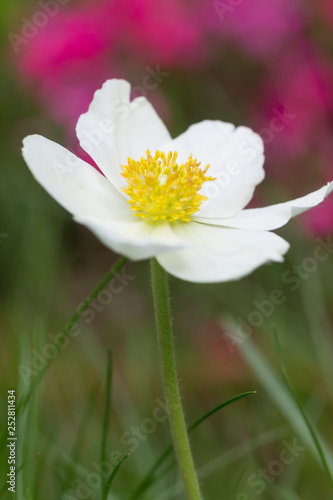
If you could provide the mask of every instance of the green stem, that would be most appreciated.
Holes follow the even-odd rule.
[[[180,393],[175,356],[169,295],[168,280],[167,274],[159,264],[156,259],[152,259],[151,263],[152,285],[159,350],[163,382],[164,386],[165,396],[172,436],[177,458],[188,500],[201,500],[200,488],[195,469],[185,422]]]

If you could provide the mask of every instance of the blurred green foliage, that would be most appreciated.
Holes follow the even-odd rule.
[[[297,428],[289,421],[283,398],[272,397],[273,386],[265,384],[265,372],[260,375],[239,354],[230,352],[221,327],[230,316],[246,319],[256,309],[253,302],[266,300],[274,289],[281,289],[287,298],[253,333],[251,341],[258,345],[268,364],[279,375],[274,343],[272,339],[273,323],[278,326],[290,377],[299,396],[328,447],[332,447],[332,301],[333,297],[332,256],[294,290],[281,279],[284,274],[313,254],[317,241],[303,234],[295,221],[280,233],[293,244],[285,263],[266,266],[240,282],[214,285],[194,285],[171,279],[179,365],[185,407],[190,423],[221,402],[239,393],[254,389],[259,395],[237,403],[216,414],[193,434],[192,443],[206,499],[297,499],[330,498],[330,484],[307,443],[304,453],[275,477],[271,473],[262,493],[248,483],[248,477],[278,459],[284,440],[300,439]],[[22,398],[28,389],[27,378],[20,376],[19,366],[28,370],[49,341],[47,335],[59,333],[72,314],[117,258],[83,228],[71,222],[69,215],[52,200],[32,178],[22,159],[20,152],[22,137],[38,129],[49,137],[61,140],[61,131],[55,128],[43,110],[37,107],[32,89],[19,80],[7,36],[21,9],[19,2],[2,0],[0,17],[2,69],[0,82],[1,184],[0,234],[0,253],[1,333],[0,342],[1,378],[0,382],[2,429],[6,433],[7,391],[14,388]],[[41,387],[17,419],[18,446],[17,500],[59,499],[95,470],[93,463],[99,462],[105,392],[106,351],[111,346],[114,360],[111,410],[107,449],[124,455],[129,449],[120,438],[151,416],[162,398],[150,292],[149,265],[144,262],[126,264],[126,272],[136,278],[89,323],[80,321],[81,331],[53,361]],[[198,73],[197,86],[183,75],[173,76],[162,85],[172,112],[174,134],[178,133],[191,123],[207,117],[219,118],[223,110],[224,119],[240,123],[242,112],[231,105],[228,94],[216,101],[216,94],[208,91],[214,80]],[[160,454],[170,443],[168,428],[166,422],[157,424],[156,432],[137,439],[139,446],[120,468],[109,498],[127,499]],[[145,500],[180,497],[161,495],[178,482],[177,474],[173,470],[145,494]],[[1,442],[1,490],[8,470],[7,447]],[[277,199],[273,184],[268,181],[265,194]],[[101,498],[101,491],[97,489],[88,498]],[[2,498],[10,498],[8,491],[2,490]],[[241,346],[246,352],[246,340]]]

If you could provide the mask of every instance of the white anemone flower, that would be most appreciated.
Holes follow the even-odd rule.
[[[322,202],[333,189],[333,182],[310,194],[296,200],[263,208],[245,209],[252,198],[255,188],[264,178],[264,149],[261,137],[246,127],[235,127],[227,122],[206,120],[191,126],[177,138],[172,139],[167,129],[145,97],[139,97],[130,102],[130,84],[123,80],[108,80],[95,94],[88,111],[79,118],[76,131],[81,146],[92,158],[104,174],[59,145],[39,135],[28,136],[24,141],[23,156],[35,178],[61,205],[73,215],[75,221],[88,227],[107,247],[133,260],[140,260],[155,257],[163,268],[172,275],[189,282],[220,282],[242,278],[263,264],[273,261],[281,262],[290,245],[285,240],[270,231],[285,225],[291,218]]]

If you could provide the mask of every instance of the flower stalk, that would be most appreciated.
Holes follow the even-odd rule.
[[[151,259],[151,265],[152,285],[157,333],[161,367],[166,403],[174,446],[181,474],[188,500],[201,500],[200,487],[195,469],[185,422],[181,399],[176,364],[172,326],[168,279],[167,274],[159,264],[156,259]]]

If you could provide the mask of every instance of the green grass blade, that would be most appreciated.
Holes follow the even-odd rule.
[[[291,383],[284,361],[282,354],[280,345],[276,329],[274,329],[274,334],[280,366],[281,372],[284,379],[286,385],[289,391],[291,396],[295,402],[304,421],[310,433],[320,458],[324,469],[328,477],[330,482],[333,490],[333,478],[325,454],[315,431],[313,426],[310,421],[304,409],[302,404],[297,395]]]
[[[308,428],[300,414],[299,410],[294,400],[276,372],[270,365],[251,339],[247,338],[243,343],[238,345],[238,348],[265,390],[276,406],[286,418],[296,433],[318,461],[320,460],[317,450]],[[329,447],[322,444],[323,448],[330,464],[333,468],[333,455]]]
[[[326,384],[327,390],[333,400],[333,388],[331,381],[333,378],[333,365],[332,361],[333,355],[333,350],[332,329],[330,324],[330,320],[325,300],[324,293],[319,275],[316,272],[311,278],[311,282],[305,281],[300,290],[304,305],[304,311],[312,338],[313,348],[318,360],[319,369],[321,370],[324,383]]]
[[[272,484],[271,486],[270,484],[270,489],[277,495],[282,499],[280,500],[301,500],[299,496],[294,492],[290,490],[286,490],[281,487],[277,485]]]
[[[61,335],[58,340],[57,344],[55,344],[55,351],[57,355],[61,348],[61,344],[68,336],[73,326],[80,318],[83,312],[87,309],[103,288],[105,288],[112,278],[117,274],[127,261],[127,258],[121,257],[98,285],[90,294],[80,306],[66,325]],[[45,366],[36,376],[32,382],[28,394],[17,404],[17,413],[26,407],[32,395],[38,387],[51,363],[56,356],[55,356],[48,360]]]
[[[136,500],[141,497],[144,492],[154,481],[156,478],[156,472],[159,468],[172,453],[173,451],[173,445],[170,445],[162,454],[151,468],[143,479],[138,486],[131,495],[130,500]],[[220,410],[225,407],[233,403],[245,398],[256,394],[256,391],[248,391],[248,392],[238,395],[228,400],[217,406],[213,409],[204,415],[192,424],[187,428],[188,434],[194,431],[201,423]],[[177,462],[173,462],[157,476],[159,478],[171,469]]]
[[[217,406],[188,427],[188,432],[191,432],[197,427],[204,421],[217,412],[227,406],[250,396],[257,394],[257,391],[249,391],[247,392],[246,392],[231,398],[228,400]]]
[[[269,445],[287,437],[291,433],[287,425],[280,425],[257,436],[239,444],[228,450],[221,453],[221,455],[215,458],[210,462],[206,464],[199,469],[199,479],[205,479],[225,467],[231,466],[241,459],[247,456],[254,451],[258,450],[262,447]]]
[[[82,416],[81,420],[79,424],[77,433],[72,450],[71,454],[74,462],[78,462],[79,460],[84,439],[86,435],[86,430],[88,426],[92,416],[97,399],[99,392],[100,387],[100,383],[97,385],[93,386],[89,393],[87,404]]]
[[[39,460],[29,459],[27,457],[37,458],[34,451],[38,445],[36,444],[39,442],[38,421],[37,415],[38,411],[38,402],[39,394],[36,394],[32,400],[30,406],[23,412],[19,415],[16,422],[17,426],[16,432],[19,437],[16,451],[17,455],[16,470],[16,479],[17,477],[16,491],[17,499],[20,500],[24,499],[28,490],[34,490],[36,485],[36,467]],[[27,335],[21,345],[20,363],[30,368],[31,367],[30,344],[30,340]],[[36,343],[40,344],[42,332],[44,327],[43,322],[37,320],[34,326],[33,333],[33,338]],[[29,389],[24,383],[22,378],[18,379],[17,393],[19,397],[26,394]]]
[[[105,485],[103,492],[102,500],[107,500],[108,494],[112,485],[112,483],[119,469],[123,463],[130,455],[131,454],[126,454],[117,464],[114,468]]]
[[[288,436],[290,432],[287,425],[283,425],[265,432],[254,438],[235,446],[227,451],[222,453],[219,457],[215,458],[210,462],[202,467],[198,470],[199,479],[204,480],[223,468],[231,466],[239,460],[249,455],[252,451],[264,446],[274,443]],[[159,500],[173,500],[183,492],[183,486],[181,481],[177,481],[169,488],[159,495]],[[228,499],[230,498],[230,494],[228,494]]]

